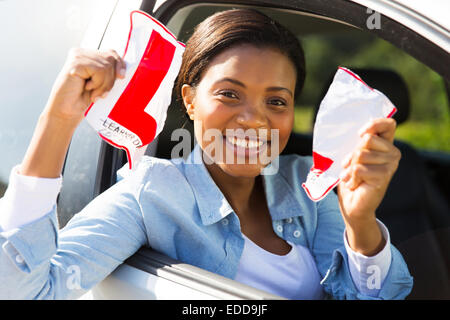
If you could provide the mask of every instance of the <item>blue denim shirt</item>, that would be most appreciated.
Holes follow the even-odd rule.
[[[119,265],[142,246],[147,245],[171,257],[232,279],[236,273],[244,243],[238,218],[220,190],[213,181],[201,159],[201,149],[197,145],[187,160],[167,160],[150,157],[144,157],[135,171],[129,174],[86,206],[79,214],[75,215],[63,229],[58,231],[56,208],[43,217],[22,227],[0,233],[0,298],[37,298],[56,299],[75,298],[102,280]],[[301,186],[311,166],[311,158],[290,155],[278,157],[279,169],[276,174],[263,175],[266,197],[275,233],[285,240],[308,247],[316,262],[325,291],[335,299],[375,299],[359,292],[353,282],[349,269],[348,258],[343,240],[344,224],[339,208],[336,195],[332,192],[324,199],[316,203],[309,200]],[[390,268],[379,292],[378,299],[401,299],[406,297],[412,289],[412,278],[401,255],[395,247],[391,245],[392,257]],[[67,285],[73,267],[79,268],[81,290]]]

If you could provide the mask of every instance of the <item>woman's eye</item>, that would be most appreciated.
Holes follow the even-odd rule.
[[[233,99],[237,99],[237,94],[232,91],[225,90],[227,91],[219,91],[218,94],[220,96],[224,96],[222,97]]]
[[[231,98],[233,99],[237,98],[237,96],[234,92],[230,91],[222,91],[218,93],[220,94],[218,95],[221,95],[227,98]]]
[[[282,99],[271,99],[267,101],[269,102],[268,103],[275,106],[285,106],[288,104]]]

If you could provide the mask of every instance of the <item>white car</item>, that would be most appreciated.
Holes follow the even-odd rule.
[[[431,71],[439,81],[449,116],[450,46],[449,21],[450,3],[446,1],[378,0],[280,0],[223,1],[167,0],[118,0],[104,2],[86,32],[81,45],[85,47],[107,49],[113,38],[128,36],[130,11],[139,9],[148,13],[163,23],[182,41],[186,41],[196,25],[214,12],[237,7],[252,7],[262,11],[288,27],[303,41],[308,69],[304,94],[316,109],[329,83],[335,66],[331,60],[328,74],[318,72],[316,53],[327,41],[335,45],[342,61],[352,61],[353,52],[364,50],[364,45],[375,39],[397,55],[414,60],[417,65]],[[450,299],[450,152],[422,150],[403,141],[395,141],[402,154],[402,160],[376,216],[389,228],[392,242],[402,254],[414,279],[414,287],[408,299]],[[146,247],[141,249],[82,298],[88,299],[278,299],[282,298],[178,261]],[[87,124],[83,123],[78,129],[72,141],[66,160],[64,171],[64,185],[58,200],[60,225],[62,226],[91,200],[116,182],[116,171],[126,163],[126,154],[102,141]],[[395,118],[400,126],[408,121],[414,107],[412,100],[416,89],[408,88],[409,81],[390,63],[390,68],[375,59],[373,64],[349,66],[370,85],[385,93],[398,108]],[[185,124],[181,108],[172,102],[163,132],[146,150],[147,155],[169,158],[171,149],[178,141],[171,141],[171,132]],[[311,154],[312,132],[294,132],[284,153]],[[308,76],[316,79],[308,85]],[[315,120],[313,110],[311,124]]]

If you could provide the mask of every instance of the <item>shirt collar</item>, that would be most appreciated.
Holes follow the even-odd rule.
[[[185,162],[185,170],[186,178],[190,184],[197,202],[202,222],[206,226],[217,222],[224,218],[229,214],[234,212],[231,206],[210,175],[202,159],[203,155],[200,147],[197,143]],[[268,175],[263,175],[264,186],[267,202],[272,220],[279,220],[302,215],[305,211],[304,204],[297,200],[291,187],[286,179],[279,173]],[[275,161],[279,161],[278,157]]]
[[[275,174],[263,174],[264,186],[267,204],[269,208],[272,220],[279,220],[286,219],[298,216],[303,216],[304,212],[308,212],[310,210],[304,201],[301,201],[294,190],[295,187],[301,188],[301,186],[294,186],[288,182],[288,178],[284,176],[283,171],[284,160],[279,155],[270,165],[276,162],[279,168]]]

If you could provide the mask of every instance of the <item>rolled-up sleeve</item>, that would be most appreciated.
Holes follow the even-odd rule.
[[[381,255],[375,258],[376,262],[381,263],[381,268],[371,267],[367,270],[368,266],[373,265],[370,260],[360,256],[350,254],[351,258],[360,260],[351,261],[343,237],[345,230],[345,225],[338,206],[337,196],[332,192],[317,204],[317,228],[314,239],[312,254],[315,256],[319,271],[323,277],[321,284],[326,292],[336,299],[404,299],[411,292],[413,281],[406,264],[400,252],[390,243],[381,251]],[[364,272],[368,272],[368,276],[358,273],[357,266],[364,266]],[[386,266],[386,259],[390,256],[387,271],[382,269]],[[369,283],[369,288],[361,285],[361,277],[365,284]]]
[[[8,188],[3,198],[0,199],[0,231],[6,231],[11,230],[25,225],[42,217],[52,211],[56,203],[57,195],[59,194],[62,184],[62,177],[53,179],[47,178],[41,178],[22,175],[18,173],[20,166],[18,165],[13,168],[10,175]]]
[[[382,235],[385,240],[385,244],[381,251],[373,256],[366,256],[352,250],[347,242],[346,231],[344,234],[344,243],[348,257],[350,271],[354,282],[359,292],[365,295],[376,297],[378,296],[379,292],[389,270],[391,259],[391,249],[390,236],[387,227],[382,222],[377,219],[377,223],[382,233]]]
[[[138,199],[143,177],[141,171],[113,186],[95,199],[71,219],[63,229],[58,230],[56,207],[54,203],[47,213],[34,216],[31,221],[18,223],[13,219],[6,219],[8,228],[2,229],[0,233],[0,299],[66,299],[77,298],[103,279],[127,258],[148,242]],[[13,202],[22,196],[17,194],[13,197],[4,199],[3,203],[12,212],[17,209]],[[20,208],[25,211],[18,214],[26,215],[33,207],[33,202]]]

